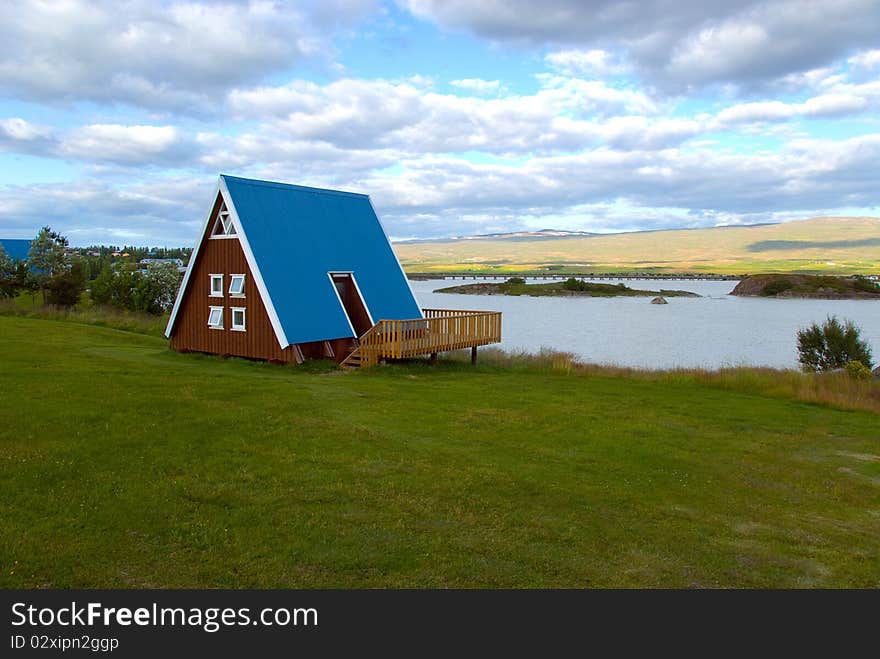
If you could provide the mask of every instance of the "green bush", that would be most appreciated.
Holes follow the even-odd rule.
[[[108,264],[91,284],[90,291],[91,299],[97,304],[114,307],[129,311],[141,311],[156,315],[160,315],[169,309],[174,301],[180,280],[176,267],[168,263],[148,268],[146,275],[136,270],[120,269],[116,272]]]
[[[84,290],[86,276],[82,263],[78,261],[68,270],[62,270],[49,277],[45,284],[45,290],[46,302],[51,305],[59,307],[73,307],[78,303]]]
[[[506,284],[511,285],[522,285],[526,284],[526,282],[524,278],[520,277],[512,277],[512,278],[507,279]]]
[[[794,284],[789,279],[783,278],[779,278],[771,281],[764,286],[760,294],[763,296],[775,296],[793,288]]]
[[[853,287],[858,290],[873,293],[880,293],[880,285],[862,276],[854,276]]]
[[[869,368],[860,361],[849,361],[844,367],[847,373],[853,378],[861,380],[866,380],[872,378],[872,370]]]
[[[849,362],[857,361],[870,371],[872,361],[871,351],[867,343],[860,338],[860,330],[849,320],[841,322],[835,315],[827,318],[822,327],[814,323],[810,326],[797,332],[799,361],[805,371],[826,371],[844,368]]]

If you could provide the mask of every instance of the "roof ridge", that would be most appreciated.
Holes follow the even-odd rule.
[[[225,174],[220,174],[221,178],[241,184],[275,188],[296,190],[309,193],[348,196],[362,198],[370,198],[367,194],[338,190],[308,186],[304,186],[295,184],[246,178]]]

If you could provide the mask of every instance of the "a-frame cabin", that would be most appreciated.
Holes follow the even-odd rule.
[[[213,200],[185,274],[166,329],[174,349],[281,362],[301,362],[306,359],[330,358],[349,366],[371,365],[383,359],[430,354],[500,341],[500,314],[493,312],[450,312],[442,310],[420,310],[407,280],[367,195],[283,184],[221,175]]]

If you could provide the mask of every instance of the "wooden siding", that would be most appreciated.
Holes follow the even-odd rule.
[[[171,338],[171,346],[178,351],[190,351],[289,363],[298,361],[296,349],[292,346],[281,350],[238,238],[210,238],[221,200],[218,195],[197,259],[181,304]],[[245,297],[233,297],[228,293],[232,274],[245,274]],[[210,306],[224,306],[223,329],[212,329],[207,326]],[[246,308],[246,331],[232,330],[232,307]],[[223,274],[223,297],[210,297],[210,274]],[[316,346],[304,346],[303,353],[316,358]],[[344,359],[348,354],[341,354],[336,359]]]

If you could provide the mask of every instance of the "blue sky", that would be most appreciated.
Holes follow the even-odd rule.
[[[63,2],[5,2],[0,30],[0,237],[29,238],[47,223],[77,243],[191,245],[220,172],[368,193],[393,238],[420,238],[544,228],[606,232],[778,221],[821,215],[880,215],[880,4],[875,0],[645,0],[641,2],[584,1],[328,0],[321,2],[187,2],[67,0]]]

